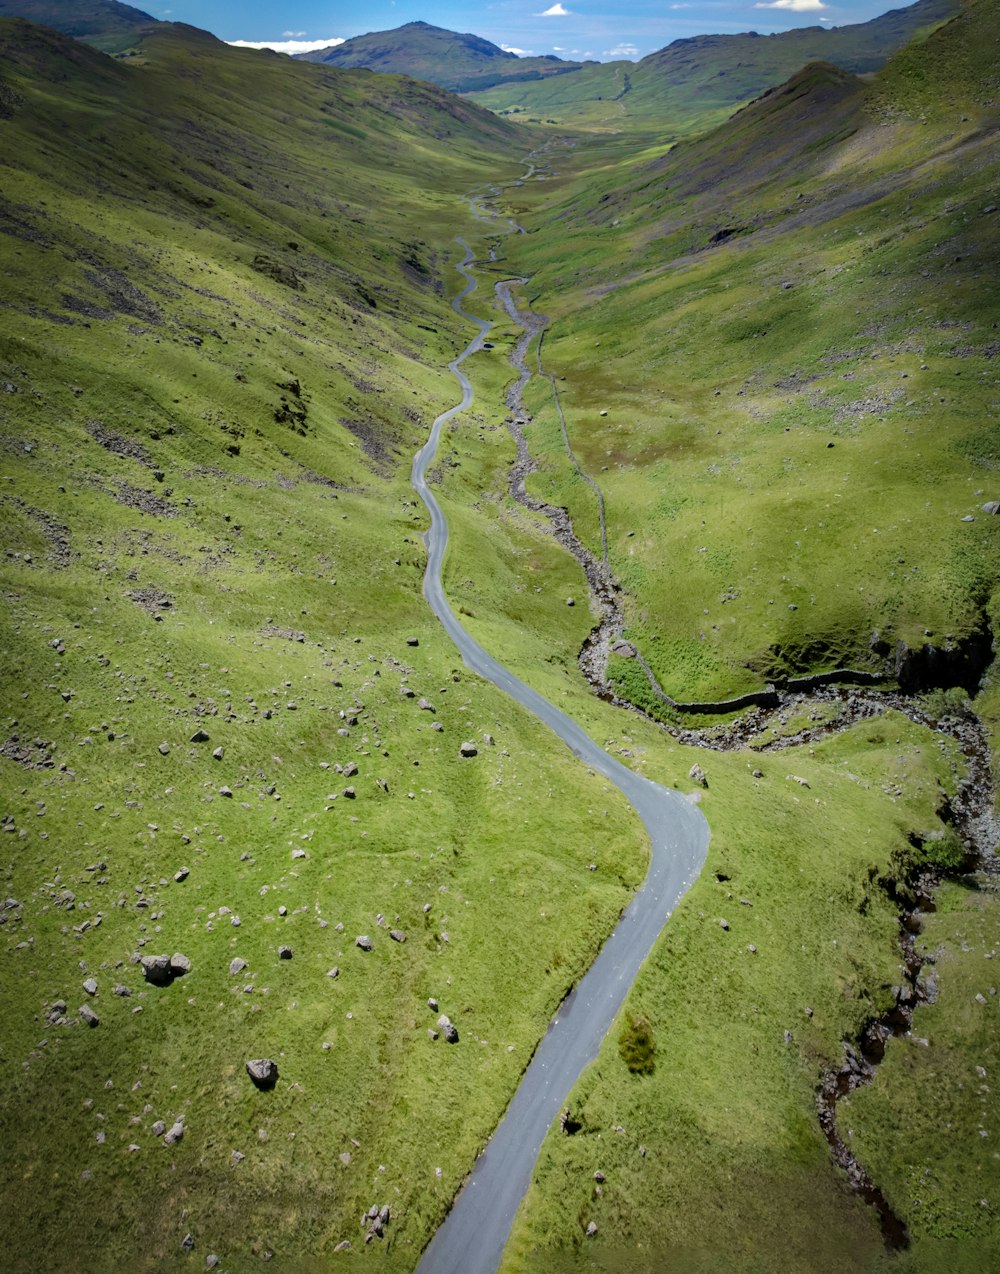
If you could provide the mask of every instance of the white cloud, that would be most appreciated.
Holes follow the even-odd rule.
[[[829,7],[821,0],[769,0],[769,2],[758,2],[754,7],[760,9],[777,9],[796,12],[808,12],[821,10]]]
[[[289,31],[291,30],[282,32],[282,39],[299,39],[305,36],[308,33],[304,31]]]
[[[561,3],[556,3],[546,10],[533,16],[547,17],[558,16],[570,16],[571,12],[564,7]]]
[[[501,44],[500,46],[503,51],[514,54],[519,57],[531,57],[535,56],[534,52],[505,44]]]
[[[235,47],[255,49],[268,49],[289,55],[314,51],[339,45],[345,42],[343,38],[335,37],[308,41],[295,39],[289,40],[255,41],[234,40],[226,42]]]
[[[603,56],[616,60],[629,59],[638,57],[639,51],[635,45],[630,43],[622,43],[609,50],[605,50]]]
[[[688,9],[692,7],[689,3],[675,3],[670,6],[671,10],[681,10]]]

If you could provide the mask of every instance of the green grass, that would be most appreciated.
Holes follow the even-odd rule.
[[[339,1240],[364,1241],[357,1217],[376,1199],[393,1208],[386,1239],[365,1252],[388,1270],[410,1270],[507,1102],[555,1004],[584,968],[644,873],[646,843],[624,801],[493,688],[468,675],[421,600],[425,517],[408,484],[410,457],[456,389],[445,367],[471,334],[451,310],[459,232],[485,257],[495,228],[468,219],[463,194],[516,176],[536,137],[427,87],[228,49],[205,37],[170,29],[143,41],[142,57],[120,64],[17,23],[2,24],[6,150],[0,362],[5,823],[3,969],[3,1238],[11,1269],[171,1268],[187,1233],[228,1267],[326,1268]],[[898,118],[819,149],[800,185],[821,203],[851,191],[860,158],[878,180],[902,169],[910,186],[798,227],[791,173],[732,180],[717,215],[694,187],[782,116],[778,99],[675,155],[618,135],[550,154],[546,180],[506,194],[532,234],[507,237],[471,308],[492,315],[492,277],[530,269],[523,297],[552,317],[544,361],[557,374],[576,455],[606,491],[614,568],[628,590],[628,631],[678,697],[760,683],[780,639],[782,667],[863,656],[871,629],[912,638],[956,632],[996,606],[994,520],[957,521],[992,496],[989,222],[973,92],[960,174],[944,121]],[[508,1268],[719,1268],[850,1269],[879,1257],[875,1224],[831,1169],[812,1106],[817,1078],[898,979],[894,916],[878,877],[902,875],[963,768],[950,743],[893,715],[797,752],[697,753],[589,693],[575,659],[592,622],[579,569],[542,524],[506,494],[513,449],[501,404],[514,332],[504,319],[468,366],[478,397],[443,439],[438,490],[452,528],[444,582],[473,635],[638,771],[691,793],[694,760],[707,770],[710,867],[678,910],[626,1006],[645,1038],[644,1073],[630,1074],[619,1052],[624,1017],[570,1102],[582,1131],[547,1141]],[[529,386],[535,493],[569,506],[585,543],[598,542],[593,493],[570,469],[546,385]],[[908,1081],[889,1079],[865,1122],[866,1152],[891,1189]],[[167,989],[143,986],[134,952],[186,952],[194,968]],[[727,214],[758,207],[763,221],[738,242],[687,259]],[[942,993],[948,1077],[971,1057],[956,996]],[[98,1029],[49,1025],[44,1010],[61,996],[73,1020],[95,976]],[[274,1093],[254,1090],[242,1067],[251,1056],[275,1056],[282,1074]],[[460,1029],[457,1047],[429,1040],[432,995]],[[812,73],[785,105],[803,119],[825,76]],[[188,1131],[170,1150],[150,1130],[182,1113]],[[954,1206],[961,1167],[949,1160],[941,1189]],[[961,1215],[967,1242],[984,1243],[979,1213]],[[989,722],[997,715],[992,683],[979,702]]]

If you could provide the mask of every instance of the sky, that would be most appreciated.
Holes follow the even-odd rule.
[[[134,5],[164,20],[185,22],[208,30],[231,43],[250,43],[295,52],[327,46],[366,32],[388,30],[417,19],[458,32],[471,32],[522,55],[553,55],[570,60],[637,59],[678,39],[703,34],[755,31],[764,34],[800,26],[843,25],[867,21],[893,7],[903,7],[901,0],[807,0],[617,0],[482,0],[477,5],[449,0],[368,0],[363,4],[334,0],[171,0],[162,6],[131,0]]]

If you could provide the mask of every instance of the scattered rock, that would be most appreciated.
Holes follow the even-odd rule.
[[[175,874],[174,880],[179,883],[184,881],[190,873],[190,869],[186,866],[179,869]]]
[[[405,943],[407,935],[404,931],[397,929],[390,929],[389,934],[392,939],[398,943]]]
[[[598,1228],[595,1222],[591,1221],[588,1224],[586,1228],[586,1236],[589,1238],[593,1238],[598,1233]]]
[[[296,848],[291,851],[291,859],[298,860],[305,859],[307,855],[305,850],[301,848]]]
[[[155,1137],[162,1137],[166,1131],[166,1123],[162,1120],[157,1120],[152,1125],[150,1129],[151,1134]]]
[[[192,964],[190,958],[180,952],[176,952],[170,957],[169,966],[170,973],[172,977],[180,977],[191,971]]]
[[[435,706],[425,698],[421,698],[418,703],[419,709],[433,713],[436,712]]]
[[[182,1119],[178,1119],[170,1128],[163,1137],[164,1144],[169,1147],[177,1143],[183,1138],[185,1130],[184,1124]]]
[[[458,1042],[459,1037],[457,1029],[447,1015],[442,1014],[438,1019],[437,1026],[447,1042],[454,1044]]]
[[[164,756],[168,755],[170,752],[170,745],[166,741],[162,741],[158,748],[159,753]]]
[[[278,1078],[278,1065],[271,1059],[263,1058],[246,1061],[246,1071],[253,1082],[258,1088],[265,1089],[273,1088]]]
[[[233,792],[231,788],[224,784],[219,790],[219,795],[226,798],[233,798]]]
[[[438,1011],[439,1007],[439,1003],[435,997],[430,997],[427,1001],[428,1008],[432,1011]]]
[[[247,966],[247,962],[239,957],[234,957],[230,963],[229,968],[229,973],[231,976],[235,976],[244,970]]]
[[[95,979],[92,977],[85,980],[83,984],[83,988],[88,995],[93,996],[97,994],[98,990],[98,985]]]
[[[982,511],[989,515],[996,515],[1000,514],[1000,501],[990,501],[982,506]]]
[[[293,956],[292,949],[285,945],[283,945],[278,947],[278,957],[282,960],[291,960]]]
[[[787,776],[787,780],[795,782],[806,789],[811,788],[809,783],[804,777],[791,774]]]
[[[355,777],[358,773],[358,767],[356,763],[350,760],[348,763],[344,765],[342,772],[344,777]]]
[[[222,746],[218,746],[212,751],[212,756],[215,760],[220,761],[224,758],[224,749]]]
[[[606,1180],[605,1175],[602,1170],[598,1170],[594,1172],[593,1177],[594,1181],[599,1184],[603,1184]]]
[[[689,772],[689,778],[698,785],[704,788],[708,787],[707,778],[702,768],[699,764],[695,763],[691,768]]]
[[[727,919],[722,918],[718,921],[720,928],[726,931],[730,930],[730,925]]]
[[[85,1004],[79,1008],[79,1015],[88,1027],[95,1028],[100,1024],[100,1020],[96,1013],[91,1009],[89,1005]]]
[[[472,741],[462,741],[460,748],[460,755],[463,757],[475,757],[478,752],[476,744]]]
[[[201,743],[209,741],[210,737],[208,733],[202,728],[198,728],[190,738],[190,742],[195,743]]]
[[[355,940],[356,947],[369,952],[373,949],[373,943],[371,937],[367,935],[359,935]]]
[[[566,598],[566,603],[567,607],[575,607],[575,601],[574,597],[570,596]]]
[[[419,640],[416,636],[411,636],[406,639],[406,644],[411,647],[415,647],[419,646]]]
[[[339,977],[339,967],[335,966],[329,970],[326,976],[331,979],[335,979]]]
[[[169,984],[172,980],[170,956],[165,955],[143,955],[140,962],[145,980],[153,985],[164,986]]]
[[[132,993],[129,987],[121,984],[116,984],[113,989],[113,995],[124,998],[130,998]]]

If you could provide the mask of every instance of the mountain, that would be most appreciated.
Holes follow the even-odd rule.
[[[34,23],[51,27],[109,53],[122,52],[135,44],[136,40],[162,24],[149,14],[116,0],[0,0],[0,18],[22,17]]]
[[[721,114],[784,81],[809,62],[827,62],[854,74],[873,72],[894,51],[918,35],[955,15],[957,0],[919,0],[907,8],[890,11],[868,22],[839,27],[809,27],[763,36],[753,32],[731,35],[707,35],[678,40],[636,63],[591,64],[560,80],[498,87],[477,94],[475,100],[499,112],[549,120],[565,125],[581,123],[611,131],[657,125],[665,121],[682,121],[685,126],[717,120]]]
[[[497,85],[545,79],[575,71],[585,64],[565,61],[555,57],[520,57],[472,34],[459,34],[418,20],[390,31],[377,32],[355,37],[338,46],[299,55],[301,59],[346,68],[366,68],[377,72],[405,74],[459,92],[481,90]]]

